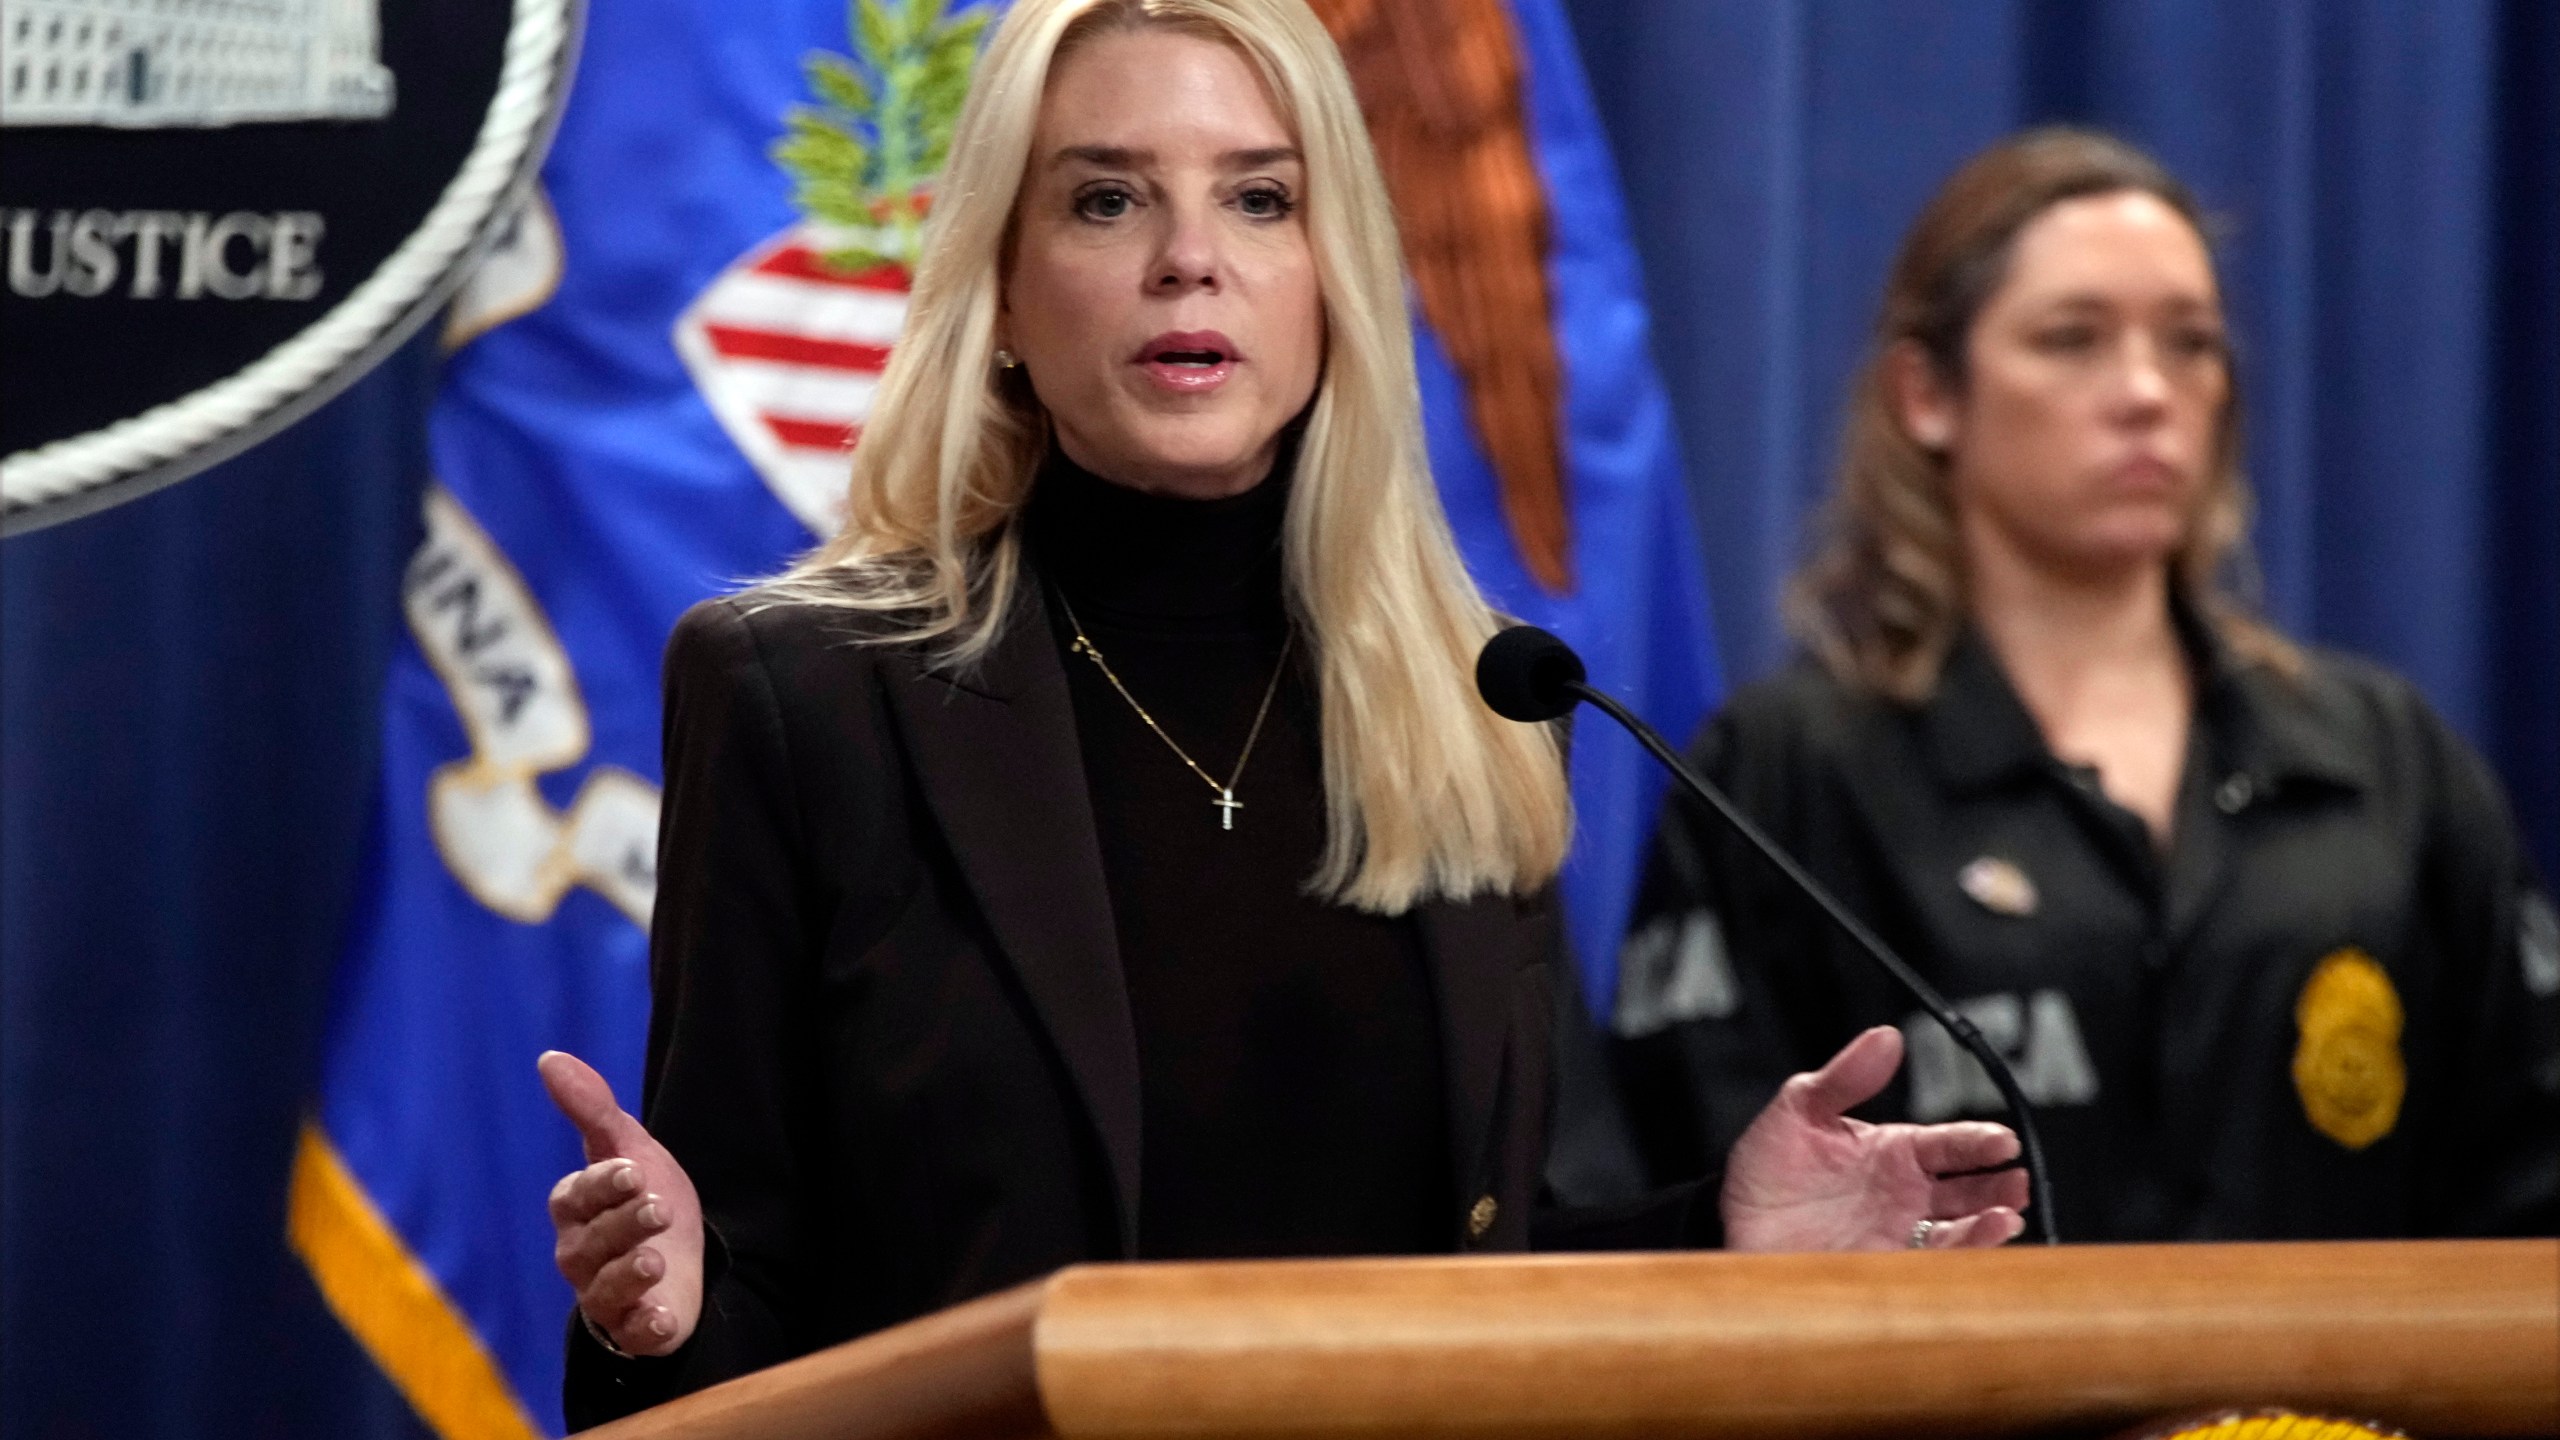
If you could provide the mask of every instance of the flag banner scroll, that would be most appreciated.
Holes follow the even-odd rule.
[[[921,221],[990,7],[924,0],[783,0],[745,10],[701,0],[625,0],[591,11],[574,91],[539,187],[455,305],[431,432],[436,479],[403,597],[409,632],[383,701],[384,763],[365,886],[339,972],[326,1073],[294,1174],[290,1234],[336,1311],[434,1430],[448,1438],[555,1434],[568,1289],[553,1270],[544,1196],[579,1159],[575,1134],[549,1109],[532,1064],[546,1047],[578,1052],[636,1099],[647,1016],[646,925],[655,886],[660,649],[691,603],[777,569],[836,522],[845,469],[903,314]],[[1450,115],[1372,116],[1409,147],[1390,166],[1400,212],[1441,250],[1416,259],[1415,302],[1433,458],[1469,563],[1505,611],[1565,634],[1610,685],[1675,734],[1695,726],[1716,686],[1693,534],[1606,150],[1555,0],[1437,4],[1465,45],[1433,44],[1381,4],[1320,4],[1375,112],[1397,66],[1469,62],[1461,103],[1473,162],[1434,191],[1420,139]],[[1573,756],[1583,836],[1565,880],[1573,934],[1589,976],[1603,984],[1658,791],[1631,745],[1590,729]]]

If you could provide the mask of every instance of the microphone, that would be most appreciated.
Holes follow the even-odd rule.
[[[1527,625],[1499,631],[1480,651],[1475,675],[1481,697],[1499,716],[1526,723],[1551,721],[1587,701],[1629,731],[1689,792],[1707,804],[1814,904],[1982,1066],[2000,1093],[2020,1141],[2032,1197],[2031,1212],[2042,1244],[2058,1244],[2049,1178],[2035,1116],[2009,1065],[1985,1040],[1975,1026],[1734,805],[1729,798],[1693,770],[1660,734],[1611,696],[1587,684],[1587,668],[1569,645],[1549,632]]]

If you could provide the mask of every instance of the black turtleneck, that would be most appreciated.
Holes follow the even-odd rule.
[[[1278,541],[1289,488],[1286,471],[1237,497],[1201,502],[1153,496],[1102,481],[1057,455],[1041,472],[1026,512],[1026,533],[1065,662],[1139,1048],[1143,1122],[1138,1246],[1148,1259],[1447,1251],[1450,1172],[1437,1015],[1413,922],[1371,916],[1305,895],[1325,834],[1317,703],[1306,653],[1296,648],[1235,793],[1234,829],[1224,829],[1215,791],[1176,756],[1086,657],[1071,652],[1067,607],[1134,697],[1206,772],[1228,779],[1289,635]]]

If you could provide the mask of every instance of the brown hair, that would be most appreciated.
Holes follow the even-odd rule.
[[[1941,381],[1959,389],[1965,381],[1967,339],[1982,308],[2007,278],[2018,234],[2043,212],[2067,200],[2132,191],[2157,197],[2206,237],[2209,228],[2192,194],[2156,160],[2120,139],[2081,129],[2045,128],[2007,139],[1973,158],[1939,189],[1906,236],[1889,276],[1871,351],[1853,383],[1833,491],[1821,517],[1816,553],[1790,582],[1784,608],[1789,629],[1843,683],[1915,704],[1929,695],[1966,616],[1966,575],[1944,460],[1905,433],[1884,378],[1889,356],[1902,343],[1914,344]],[[2300,654],[2242,599],[2255,577],[2244,545],[2251,501],[2242,468],[2236,376],[2218,425],[2213,459],[2193,526],[2171,563],[2171,590],[2241,658],[2291,674],[2300,668]]]

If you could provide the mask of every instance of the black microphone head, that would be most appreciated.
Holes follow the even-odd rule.
[[[1523,625],[1502,630],[1483,646],[1476,667],[1476,681],[1481,696],[1495,713],[1521,723],[1553,720],[1571,711],[1579,700],[1568,688],[1584,681],[1588,672],[1576,652],[1559,638],[1542,629]]]

